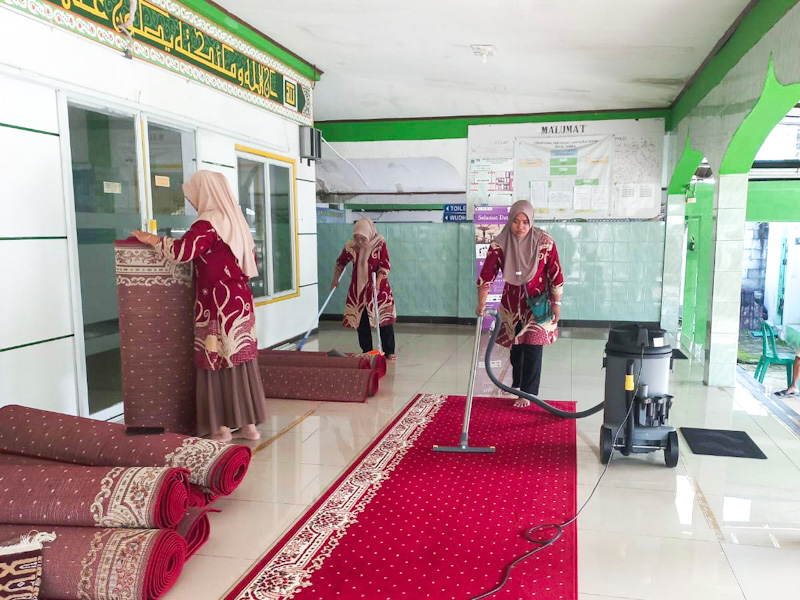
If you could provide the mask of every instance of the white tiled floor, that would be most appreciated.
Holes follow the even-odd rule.
[[[678,468],[666,469],[661,453],[614,460],[592,501],[579,518],[579,600],[741,599],[752,600],[800,599],[800,588],[795,577],[800,556],[800,441],[744,388],[709,388],[702,384],[702,366],[688,360],[678,360],[671,377],[671,392],[675,397],[672,425],[746,430],[768,457],[767,461],[694,456],[683,443]],[[271,418],[260,427],[263,436],[246,479],[233,495],[215,503],[222,513],[212,514],[212,538],[190,562],[167,600],[215,600],[223,595],[328,486],[386,424],[419,392],[466,394],[472,347],[473,327],[404,325],[397,325],[398,359],[381,383],[380,393],[363,405],[276,400],[269,402]],[[545,349],[541,397],[553,400],[577,400],[582,409],[602,400],[604,373],[601,369],[605,331],[566,330],[555,345]],[[597,448],[602,412],[577,423],[579,502],[584,501],[602,471]],[[355,333],[324,323],[318,347],[357,351]],[[496,395],[484,373],[477,383],[476,394]]]

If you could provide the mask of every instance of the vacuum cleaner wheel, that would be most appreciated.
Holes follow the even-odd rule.
[[[613,451],[613,438],[611,429],[606,427],[601,427],[600,441],[601,459],[601,464],[608,464]]]
[[[664,450],[664,454],[666,466],[670,468],[673,468],[677,466],[679,457],[679,440],[677,431],[668,432],[667,444]]]

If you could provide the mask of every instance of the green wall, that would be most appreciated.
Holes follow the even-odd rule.
[[[690,234],[695,236],[695,250],[690,252],[687,248],[683,314],[683,335],[699,344],[705,344],[706,339],[713,233],[713,200],[714,188],[712,184],[697,184],[696,189],[697,202],[686,205],[686,216]],[[800,181],[753,181],[749,182],[746,220],[753,222],[800,222]],[[690,324],[695,318],[695,325],[693,333]]]
[[[572,320],[631,321],[656,321],[660,319],[665,227],[663,221],[621,222],[550,223],[539,225],[552,235],[556,243],[565,279],[562,318]],[[378,231],[387,238],[393,269],[391,279],[399,316],[416,316],[469,318],[473,316],[476,302],[474,232],[474,224],[378,223]],[[318,245],[320,306],[329,291],[334,262],[352,231],[352,225],[336,224],[318,224]],[[344,289],[338,289],[327,310],[326,314],[341,314],[344,301]]]

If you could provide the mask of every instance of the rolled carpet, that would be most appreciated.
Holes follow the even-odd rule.
[[[365,369],[346,369],[266,365],[260,364],[259,369],[266,398],[281,398],[326,401],[355,402],[365,402],[367,397],[372,391],[375,379],[372,371]]]
[[[0,408],[0,451],[62,462],[94,466],[125,467],[137,467],[146,466],[183,468],[190,471],[189,481],[215,495],[229,495],[245,477],[252,453],[248,447],[170,433],[128,436],[124,425],[12,405]]]
[[[46,543],[42,551],[42,577],[39,597],[45,600],[104,600],[108,599],[141,600],[155,600],[162,597],[172,586],[180,575],[186,559],[186,541],[174,530],[67,527],[55,527],[46,529],[55,533],[56,540]],[[0,525],[0,540],[27,534],[31,527],[20,525]]]
[[[190,507],[187,511],[177,527],[176,531],[185,541],[187,545],[187,560],[192,556],[208,541],[210,534],[210,524],[208,516],[209,509],[198,507]]]
[[[196,435],[196,420],[195,369],[193,361],[194,337],[194,297],[191,264],[171,262],[151,247],[132,239],[115,242],[115,258],[123,384],[125,422],[130,427],[164,427],[168,432]]]
[[[174,528],[183,519],[188,507],[188,469],[158,467],[95,467],[47,462],[40,464],[10,464],[14,457],[2,453],[0,457],[0,523],[42,526],[60,525],[69,526],[143,528]]]
[[[329,359],[352,358],[356,358],[367,361],[371,369],[375,370],[379,379],[383,377],[387,371],[387,362],[385,356],[380,354],[373,354],[353,353],[340,356],[339,355],[333,356],[325,352],[318,352],[304,351],[302,352],[293,352],[290,354],[301,355],[308,357],[315,356]],[[288,354],[291,352],[274,350],[259,350],[259,363],[262,357],[275,354],[282,355]]]
[[[318,353],[291,351],[260,350],[258,359],[259,367],[303,367],[329,369],[356,369],[373,370],[373,376],[367,392],[367,396],[374,396],[378,391],[378,384],[379,378],[376,371],[372,367],[370,360],[364,356],[330,356]],[[279,397],[268,395],[268,397]]]

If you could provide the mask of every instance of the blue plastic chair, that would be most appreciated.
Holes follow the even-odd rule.
[[[793,355],[782,353],[776,351],[774,330],[771,325],[766,322],[762,322],[762,355],[758,363],[755,374],[755,378],[762,384],[769,365],[784,365],[786,370],[787,380],[787,387],[791,385],[794,359]]]

